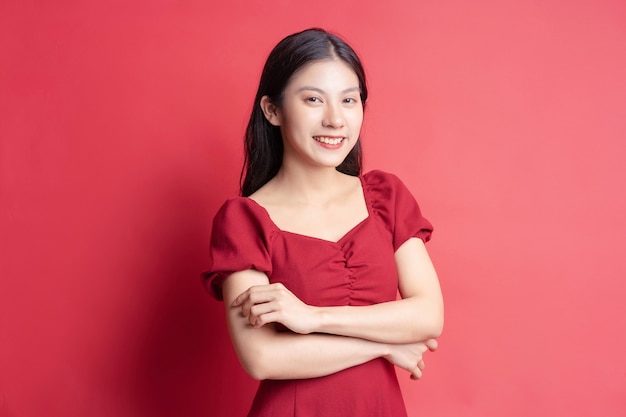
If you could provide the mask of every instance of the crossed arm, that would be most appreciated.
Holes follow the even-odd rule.
[[[413,379],[421,378],[423,366],[422,354],[428,349],[435,350],[437,346],[435,338],[440,335],[443,324],[443,301],[436,273],[422,241],[412,237],[396,251],[395,257],[399,275],[399,290],[403,299],[369,306],[318,307],[306,305],[281,284],[270,284],[266,275],[258,271],[250,270],[235,273],[224,282],[223,291],[229,328],[234,345],[242,364],[251,376],[257,379],[287,379],[310,378],[327,375],[381,357],[410,372]],[[295,332],[278,332],[268,323],[280,323]]]

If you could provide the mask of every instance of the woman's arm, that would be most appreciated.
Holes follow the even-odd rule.
[[[325,333],[360,338],[382,343],[410,343],[436,338],[440,335],[443,325],[443,300],[437,275],[422,240],[412,237],[397,250],[395,256],[399,277],[399,290],[403,299],[369,306],[312,307],[303,303],[282,285],[276,284],[251,287],[242,292],[233,302],[233,307],[239,307],[242,316],[247,317],[249,323],[259,328],[265,324],[278,321],[297,333]]]
[[[254,327],[250,325],[247,318],[241,314],[241,309],[231,305],[236,296],[251,286],[268,286],[268,279],[266,275],[257,271],[249,270],[234,273],[224,282],[223,291],[228,325],[232,340],[241,363],[246,371],[255,379],[297,379],[323,376],[358,365],[379,357],[383,357],[410,372],[413,379],[419,378],[424,365],[421,356],[428,349],[435,350],[437,346],[436,342],[389,345],[352,337],[318,334],[304,335],[287,332],[278,332],[271,326]]]

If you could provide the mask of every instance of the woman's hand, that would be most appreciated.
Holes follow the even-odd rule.
[[[241,313],[253,327],[258,328],[268,323],[276,322],[282,324],[296,333],[305,334],[314,332],[319,326],[320,318],[316,307],[310,306],[304,303],[299,299],[281,283],[252,286],[235,298],[231,307],[241,307]]]
[[[408,344],[389,344],[390,352],[383,357],[395,365],[411,373],[411,379],[418,379],[422,376],[425,365],[422,356],[428,350],[435,351],[439,345],[435,339],[429,339],[428,341]]]

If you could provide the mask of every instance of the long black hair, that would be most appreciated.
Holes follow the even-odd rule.
[[[240,178],[240,191],[242,196],[249,196],[265,184],[276,175],[282,163],[283,153],[283,144],[279,127],[273,125],[268,122],[260,106],[261,99],[266,95],[277,108],[282,108],[285,87],[294,73],[303,66],[312,62],[333,59],[340,59],[350,66],[359,79],[361,102],[364,108],[368,94],[364,69],[355,51],[342,39],[319,28],[312,28],[288,36],[279,42],[271,52],[264,66],[245,136],[245,156]],[[337,170],[343,173],[355,176],[361,175],[362,151],[359,140]]]

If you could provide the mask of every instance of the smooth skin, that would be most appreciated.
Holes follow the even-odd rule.
[[[266,274],[251,269],[234,273],[224,282],[223,291],[229,328],[234,345],[243,366],[255,379],[294,379],[324,376],[381,357],[408,371],[413,379],[420,379],[425,365],[422,356],[428,350],[434,351],[443,326],[443,301],[437,275],[423,243],[419,238],[410,238],[395,252],[395,261],[398,267],[400,300],[368,306],[315,307],[305,304],[280,283],[270,284]],[[286,87],[282,106],[278,107],[265,96],[260,104],[268,121],[281,129],[284,146],[283,163],[277,175],[250,197],[266,209],[273,221],[281,230],[335,242],[368,216],[360,179],[337,172],[335,168],[342,162],[358,140],[363,118],[363,107],[360,100],[358,79],[350,67],[340,60],[333,59],[308,64],[294,74]],[[272,323],[279,323],[291,329],[293,333],[276,331]]]

